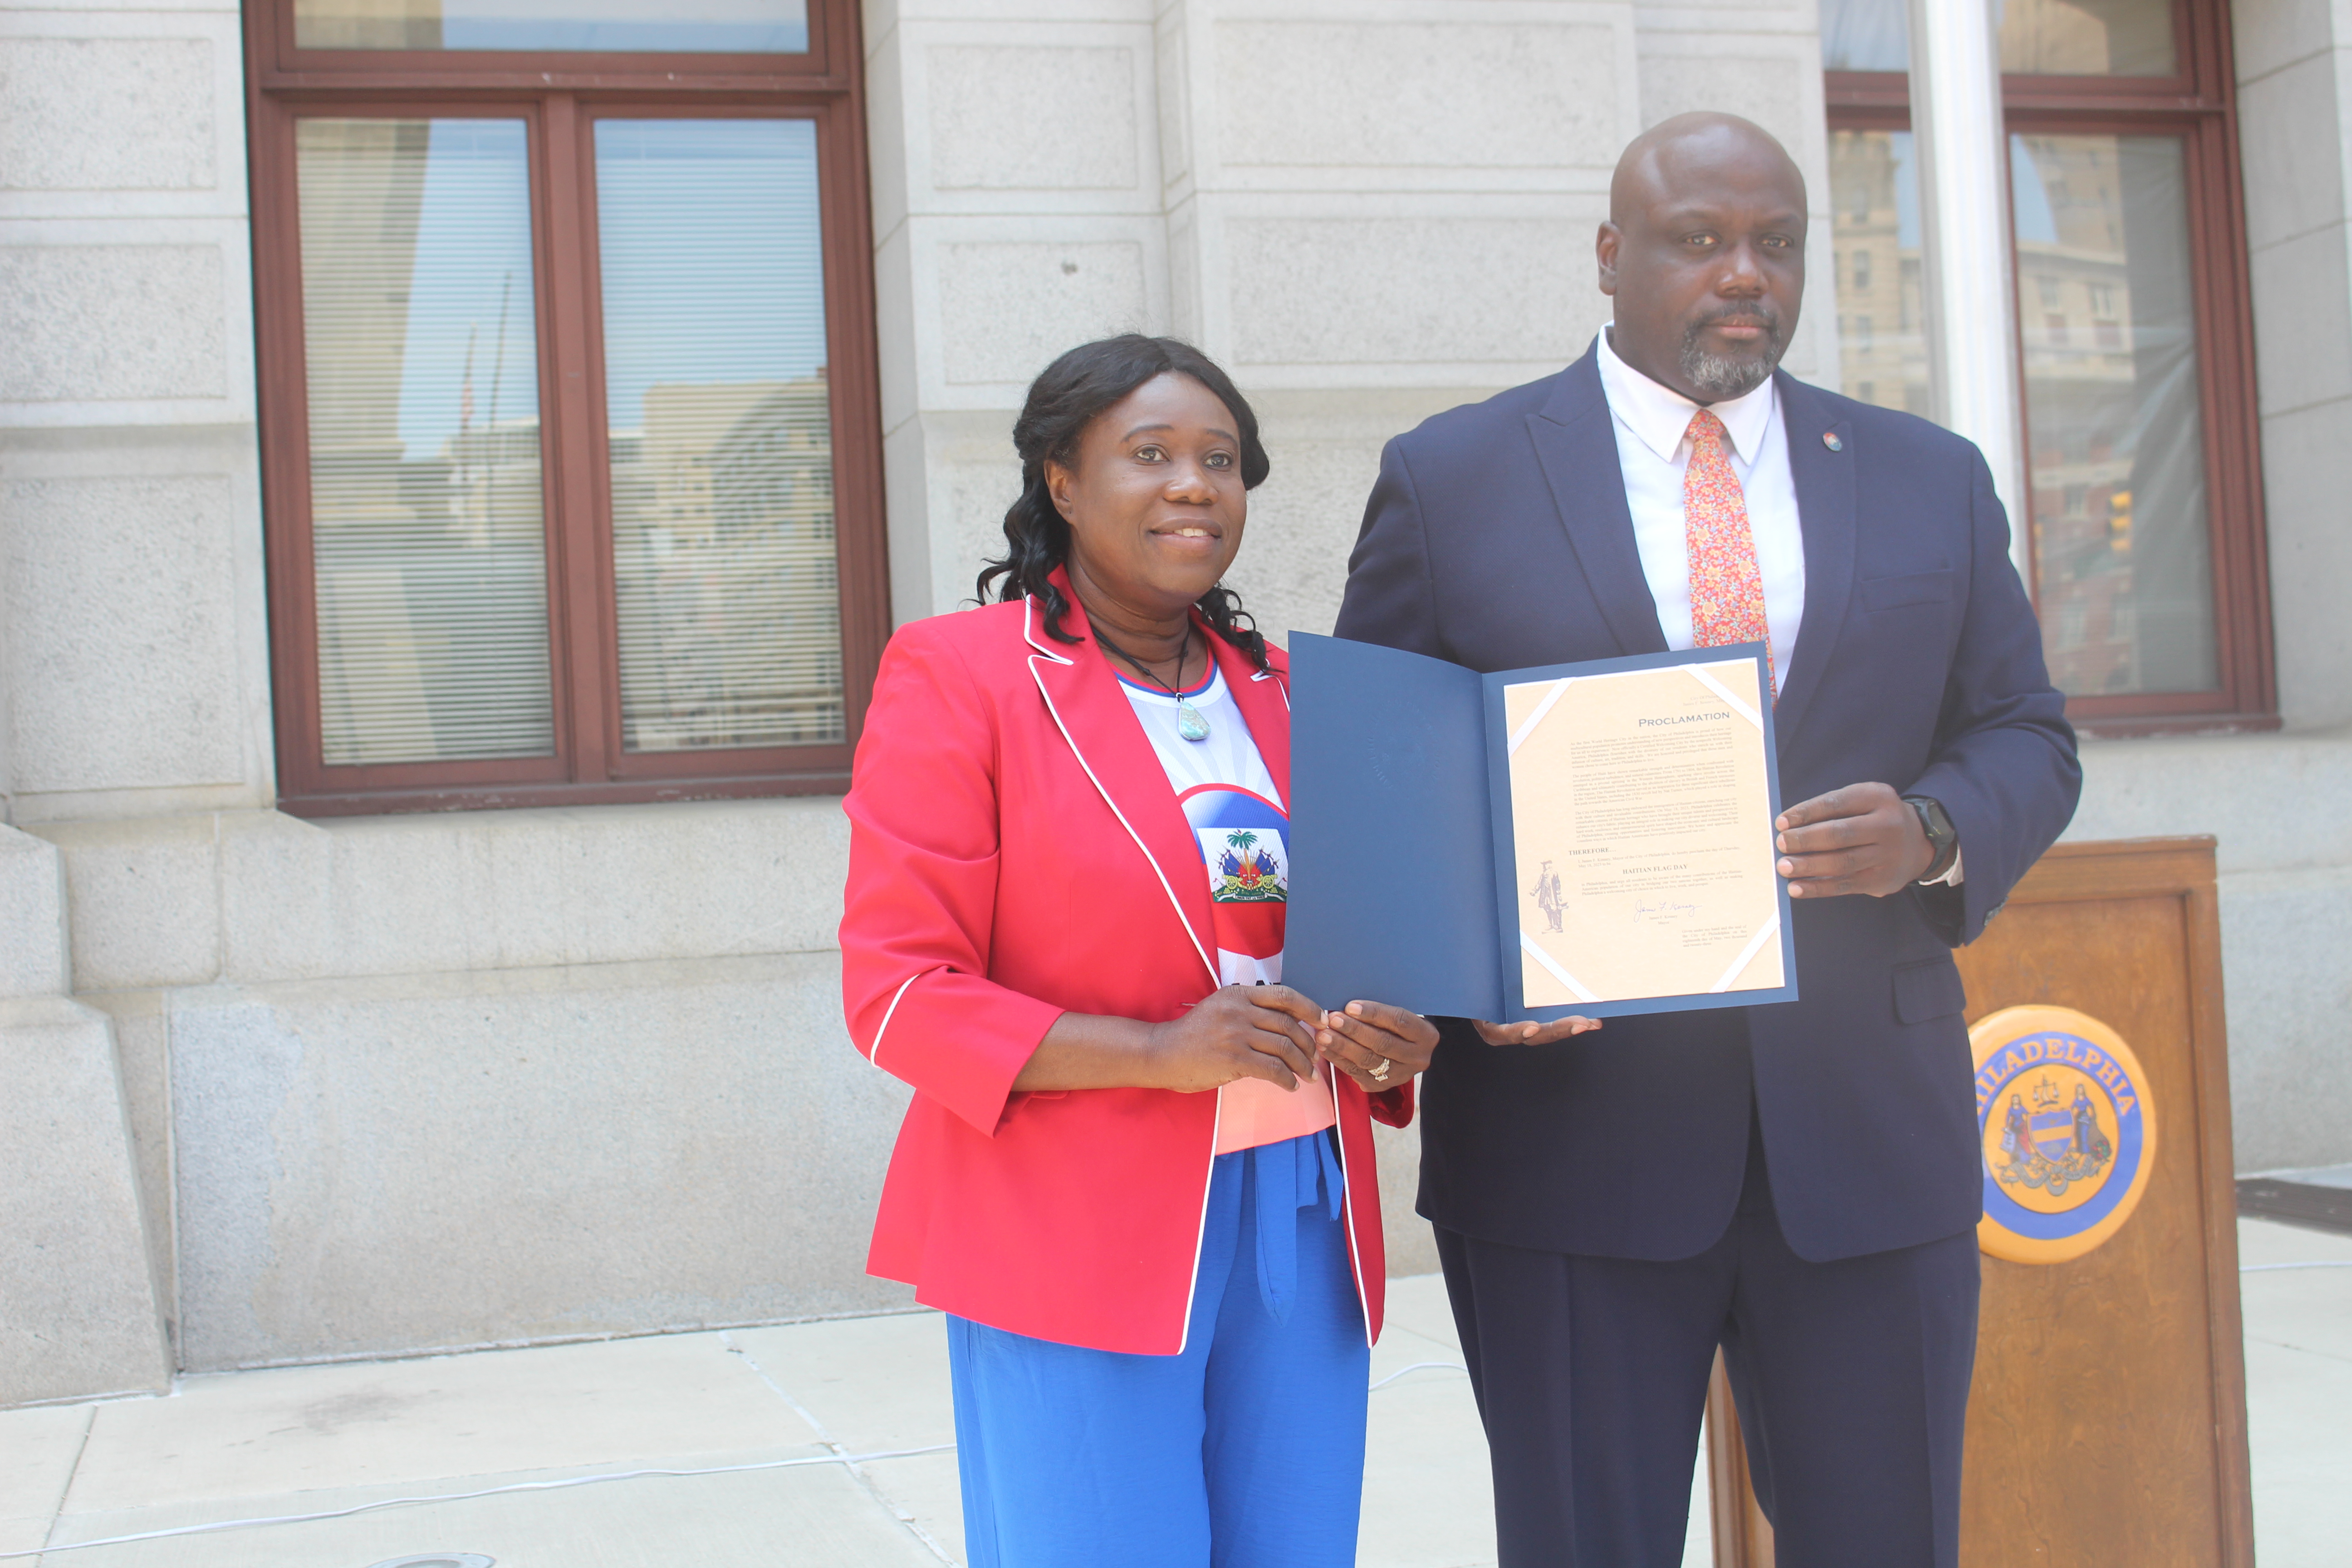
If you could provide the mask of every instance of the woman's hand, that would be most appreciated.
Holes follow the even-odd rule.
[[[1427,1068],[1438,1039],[1437,1029],[1423,1016],[1389,1005],[1360,1000],[1350,1002],[1343,1011],[1321,1014],[1314,1042],[1322,1058],[1349,1073],[1368,1093],[1377,1094],[1401,1086]]]
[[[1316,1058],[1314,1029],[1325,1015],[1297,992],[1280,985],[1231,985],[1213,993],[1175,1020],[1155,1025],[1117,1016],[1065,1013],[1055,1021],[1014,1080],[1016,1091],[1049,1092],[1112,1088],[1151,1088],[1192,1092],[1213,1089],[1241,1078],[1259,1078],[1288,1089],[1313,1074]]]
[[[1602,1027],[1601,1021],[1579,1016],[1571,1016],[1544,1025],[1529,1021],[1501,1026],[1483,1020],[1474,1020],[1474,1026],[1483,1040],[1490,1046],[1533,1046],[1551,1043]]]
[[[1234,984],[1215,991],[1179,1018],[1153,1027],[1151,1086],[1188,1092],[1213,1089],[1240,1078],[1259,1078],[1288,1090],[1313,1075],[1316,1053],[1314,1027],[1325,1016],[1310,1001],[1287,986]]]

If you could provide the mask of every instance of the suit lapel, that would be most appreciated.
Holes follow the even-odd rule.
[[[1783,752],[1797,732],[1838,642],[1853,592],[1856,546],[1855,438],[1850,422],[1836,417],[1813,390],[1781,372],[1778,376],[1792,479],[1798,502],[1805,566],[1804,606],[1796,651],[1776,707],[1775,728]],[[1822,438],[1834,434],[1839,446],[1833,450]]]
[[[1640,559],[1625,493],[1613,424],[1600,381],[1595,349],[1562,374],[1552,397],[1526,422],[1559,514],[1602,615],[1624,655],[1664,651],[1666,644]]]
[[[1028,661],[1049,712],[1080,764],[1145,858],[1182,925],[1213,989],[1221,984],[1207,883],[1198,845],[1171,790],[1167,774],[1106,659],[1087,629],[1086,617],[1065,577],[1062,588],[1073,609],[1064,624],[1085,637],[1078,645],[1062,645],[1045,637],[1034,598],[1025,605],[1024,634],[1033,650]]]

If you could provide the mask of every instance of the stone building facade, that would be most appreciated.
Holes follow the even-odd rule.
[[[281,809],[281,706],[264,461],[285,401],[256,331],[274,288],[254,197],[247,17],[218,0],[0,0],[0,1405],[162,1386],[173,1373],[888,1310],[908,1297],[861,1270],[870,1209],[905,1091],[847,1048],[833,947],[847,836],[835,794],[302,815]],[[1008,429],[1028,379],[1062,347],[1125,327],[1187,335],[1224,363],[1259,406],[1274,463],[1235,581],[1267,629],[1328,630],[1381,443],[1433,412],[1557,370],[1606,318],[1590,253],[1616,153],[1643,127],[1691,108],[1735,110],[1780,134],[1809,177],[1816,253],[1792,372],[1836,386],[1853,277],[1831,264],[1832,125],[1813,0],[868,0],[833,28],[862,107],[873,397],[889,616],[901,622],[959,605],[1015,486]],[[2218,834],[2241,1168],[2314,1165],[2352,1156],[2352,622],[2341,604],[2352,583],[2352,35],[2322,0],[2238,0],[2232,37],[2254,374],[2221,390],[2257,411],[2276,723],[2090,741],[2077,837]],[[1404,1272],[1434,1266],[1411,1207],[1411,1134],[1389,1141],[1392,1258]]]

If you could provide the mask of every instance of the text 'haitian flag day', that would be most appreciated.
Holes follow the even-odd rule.
[[[1400,650],[1297,633],[1291,636],[1293,758],[1287,980],[1309,996],[1378,996],[1423,1013],[1502,1020],[1611,1016],[1793,1001],[1798,993],[1786,888],[1777,873],[1772,825],[1780,807],[1769,684],[1760,643],[1485,674]]]

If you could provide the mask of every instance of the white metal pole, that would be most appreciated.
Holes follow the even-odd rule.
[[[2031,534],[2014,319],[2013,263],[1996,27],[1998,0],[1909,0],[1911,114],[1921,209],[1924,298],[1933,417],[1981,447],[2011,521],[2012,557],[2032,593]]]

